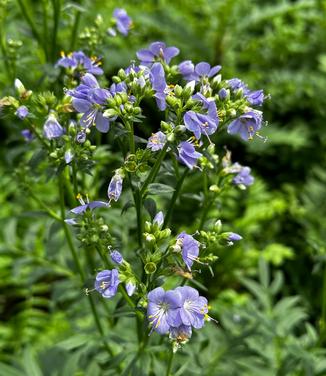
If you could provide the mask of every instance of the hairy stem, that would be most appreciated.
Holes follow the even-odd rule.
[[[171,347],[168,363],[166,372],[166,376],[170,376],[171,375],[172,365],[174,357],[174,352],[172,347]]]

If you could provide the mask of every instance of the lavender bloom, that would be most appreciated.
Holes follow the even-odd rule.
[[[264,94],[262,90],[251,91],[248,87],[244,82],[237,78],[233,78],[233,79],[227,81],[228,84],[232,90],[236,92],[237,91],[241,89],[243,90],[243,94],[250,104],[254,106],[261,106],[263,103],[265,98]]]
[[[167,84],[165,78],[165,74],[164,69],[161,63],[154,63],[150,71],[150,79],[152,86],[152,88],[155,92],[155,96],[157,104],[160,110],[162,111],[166,109]]]
[[[182,324],[188,326],[192,326],[197,329],[203,328],[205,316],[208,311],[208,303],[206,298],[199,295],[198,290],[188,286],[184,286],[174,289],[181,294],[182,298],[182,304],[179,313]]]
[[[129,34],[128,33],[131,27],[132,21],[125,10],[121,8],[116,8],[113,13],[113,16],[116,21],[116,25],[118,30],[121,34],[125,36]]]
[[[172,58],[178,55],[179,53],[179,49],[175,47],[166,47],[165,43],[161,42],[158,42],[160,41],[152,43],[149,47],[149,49],[142,49],[137,52],[137,56],[143,65],[149,65],[158,59],[162,59],[165,63],[169,64]]]
[[[187,141],[182,141],[178,146],[179,157],[178,157],[180,161],[184,164],[190,169],[191,169],[196,165],[197,161],[197,159],[201,157],[202,155],[201,153],[197,152],[196,151],[194,147],[191,143]]]
[[[73,156],[74,156],[70,149],[69,150],[65,152],[64,157],[66,164],[68,164],[73,160]]]
[[[254,181],[254,178],[251,174],[250,176],[251,169],[248,167],[242,167],[241,165],[241,169],[239,172],[233,179],[233,183],[236,185],[240,185],[247,186],[252,185]]]
[[[128,281],[125,286],[126,288],[126,289],[128,296],[132,296],[134,293],[136,289],[136,285],[131,281]]]
[[[22,120],[26,118],[29,114],[28,108],[27,107],[23,105],[23,106],[18,107],[15,113],[15,114],[18,118]]]
[[[78,206],[70,210],[70,212],[71,212],[78,215],[82,214],[88,209],[92,210],[96,208],[103,207],[107,207],[109,204],[107,202],[99,201],[95,201],[89,202],[88,197],[86,201],[86,203],[83,199],[79,193],[77,196],[77,198],[81,205]]]
[[[185,61],[184,61],[178,65],[178,70],[185,80],[190,81],[193,79],[193,75],[194,73],[195,67],[191,60],[187,60]]]
[[[155,152],[156,151],[160,150],[163,148],[166,141],[166,135],[162,132],[160,131],[156,133],[153,133],[151,137],[149,139],[147,144],[147,148],[148,148]]]
[[[215,65],[217,66],[212,67],[206,62],[201,62],[195,65],[189,60],[182,62],[178,67],[180,72],[185,80],[190,81],[194,80],[197,82],[201,80],[210,78],[214,76],[220,71],[221,67],[220,65]]]
[[[64,68],[69,68],[73,70],[77,69],[77,68],[84,72],[89,73],[95,75],[99,75],[103,74],[103,70],[97,66],[101,63],[96,59],[87,57],[82,51],[79,51],[68,54],[66,57],[64,53],[62,53],[62,58],[60,58],[56,64],[56,66],[60,66]]]
[[[110,254],[112,261],[117,264],[122,264],[123,260],[123,258],[120,252],[116,250],[113,250]]]
[[[231,122],[228,127],[228,134],[234,134],[238,133],[243,140],[251,140],[256,132],[261,128],[262,122],[262,114],[260,111],[252,110],[242,115],[238,118]]]
[[[77,133],[76,137],[76,141],[81,144],[85,142],[86,140],[86,135],[85,131],[81,131]]]
[[[153,224],[157,224],[160,229],[164,222],[164,215],[162,211],[161,211],[159,212],[155,215],[155,216],[153,220]]]
[[[21,134],[25,141],[28,142],[32,141],[33,137],[33,136],[32,132],[28,129],[23,129],[21,132]]]
[[[182,257],[189,271],[191,271],[191,267],[193,264],[193,262],[197,260],[199,253],[199,245],[200,243],[196,240],[190,235],[189,235],[184,232],[183,232],[177,236],[177,245],[181,246]]]
[[[72,104],[76,111],[84,114],[80,120],[81,125],[87,128],[91,127],[92,125],[96,125],[96,128],[101,132],[106,133],[109,129],[110,121],[115,120],[116,117],[109,119],[103,116],[103,106],[108,99],[112,97],[111,93],[105,89],[101,89],[95,77],[91,74],[87,73],[82,79],[82,84],[78,86],[75,90],[68,91],[68,94],[72,96],[73,98]]]
[[[228,235],[228,239],[230,242],[234,242],[237,241],[242,240],[242,236],[240,236],[240,235],[236,233],[230,232]]]
[[[63,128],[59,123],[56,118],[53,114],[50,114],[47,119],[44,125],[43,129],[44,135],[47,139],[51,140],[56,138],[60,138],[64,133],[64,129]]]
[[[116,295],[118,286],[120,282],[119,277],[118,271],[117,269],[114,269],[110,270],[104,270],[98,273],[96,277],[95,285],[95,289],[105,298],[110,298]]]
[[[123,179],[120,173],[115,173],[110,182],[108,188],[108,195],[110,202],[111,200],[118,201],[122,191],[122,187]]]
[[[182,301],[182,297],[180,293],[176,291],[169,291],[165,292],[163,288],[158,287],[148,293],[148,299],[147,316],[149,321],[152,325],[152,330],[154,330],[160,334],[164,334],[168,332],[171,326],[176,328],[182,324],[179,314],[179,309],[181,306]]]
[[[170,327],[169,334],[169,338],[173,340],[175,340],[179,343],[185,343],[191,338],[192,332],[192,328],[189,324],[189,326],[185,325],[181,325],[178,327]]]
[[[202,133],[207,136],[212,134],[216,132],[218,125],[219,121],[217,113],[216,105],[214,101],[210,101],[208,104],[208,108],[207,115],[192,111],[187,111],[184,116],[184,122],[187,129],[193,132],[196,138],[200,139]]]

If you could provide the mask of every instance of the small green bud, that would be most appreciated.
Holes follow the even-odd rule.
[[[133,107],[133,113],[134,115],[138,115],[141,114],[142,111],[140,107]]]
[[[211,185],[209,188],[209,190],[213,192],[218,193],[220,192],[220,188],[216,185]]]
[[[116,116],[117,116],[117,111],[115,109],[111,108],[106,110],[105,110],[103,114],[104,117],[106,118],[110,118]]]
[[[155,236],[151,234],[147,233],[144,233],[144,237],[146,242],[150,243],[154,243],[156,240]]]
[[[152,224],[148,221],[146,221],[144,227],[145,232],[149,233],[151,232]]]
[[[168,227],[167,229],[163,229],[165,230],[159,232],[159,236],[158,234],[159,239],[162,239],[170,237],[171,233],[171,231]]]
[[[121,68],[118,72],[118,75],[121,80],[125,80],[126,78],[127,77],[125,72],[124,69]]]
[[[137,166],[136,162],[128,160],[128,161],[125,162],[124,166],[126,170],[126,171],[131,172],[135,172],[137,168]]]
[[[144,267],[145,273],[148,274],[152,274],[156,272],[157,268],[155,264],[156,263],[150,262],[148,262]]]
[[[183,91],[182,87],[179,85],[175,85],[174,90],[173,90],[176,96],[176,97],[180,98],[183,92]]]
[[[56,159],[58,158],[58,154],[57,151],[53,151],[55,152],[51,152],[49,155],[51,158]]]
[[[166,100],[167,104],[171,106],[172,107],[180,107],[180,103],[181,104],[179,99],[171,95],[167,95]]]
[[[235,109],[231,108],[232,109],[227,110],[227,116],[229,116],[233,118],[234,117],[236,117],[237,113]]]
[[[118,84],[119,82],[120,84],[121,80],[118,76],[113,76],[112,79],[113,82]]]
[[[221,220],[217,220],[214,224],[213,229],[216,233],[219,233],[222,229],[222,224]]]

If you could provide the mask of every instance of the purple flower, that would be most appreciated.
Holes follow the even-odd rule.
[[[184,164],[190,169],[191,169],[196,165],[197,161],[197,159],[201,157],[202,155],[201,153],[197,152],[196,151],[194,147],[191,143],[187,141],[183,141],[178,145],[178,149],[179,155],[178,157],[180,161]]]
[[[185,80],[190,81],[193,79],[193,75],[195,67],[191,60],[188,60],[184,61],[178,65],[178,70]]]
[[[63,128],[59,123],[56,118],[53,114],[50,114],[47,119],[44,125],[43,129],[44,135],[47,139],[51,140],[56,138],[60,138],[64,133],[64,129]]]
[[[112,261],[117,264],[122,264],[123,260],[123,258],[120,252],[116,250],[113,250],[110,254]]]
[[[153,220],[153,224],[157,224],[160,229],[164,222],[164,215],[162,211],[161,211],[159,212],[155,215],[155,216]]]
[[[248,167],[242,167],[241,165],[241,168],[239,172],[233,179],[233,183],[236,185],[240,185],[247,186],[252,185],[254,181],[254,178],[251,174],[250,176],[251,169]]]
[[[234,242],[237,241],[242,240],[242,236],[240,236],[240,235],[236,233],[230,232],[228,235],[228,239],[230,242]]]
[[[251,105],[256,106],[260,106],[264,103],[265,98],[264,94],[262,90],[251,91],[248,87],[244,82],[237,78],[233,78],[233,79],[227,81],[228,84],[231,89],[236,92],[241,89],[242,89],[244,97],[246,98]]]
[[[173,340],[175,340],[179,343],[184,343],[188,341],[191,337],[192,333],[192,328],[189,324],[189,326],[185,325],[181,325],[178,327],[170,327],[169,334],[169,338]]]
[[[160,334],[164,334],[168,332],[171,326],[176,328],[182,324],[179,314],[179,309],[182,303],[182,297],[180,293],[176,291],[169,291],[165,292],[163,288],[158,287],[148,293],[148,299],[147,316],[149,321],[152,325],[152,330],[154,330]]]
[[[66,151],[64,155],[64,157],[66,164],[68,164],[72,161],[74,156],[71,150],[70,149]]]
[[[125,286],[126,286],[126,289],[128,296],[132,296],[134,293],[136,289],[136,284],[131,281],[128,281]]]
[[[165,43],[157,41],[159,42],[157,42],[152,43],[149,47],[149,49],[142,49],[137,52],[137,56],[143,65],[149,65],[158,59],[162,59],[165,63],[169,64],[172,58],[178,55],[179,53],[179,49],[175,47],[166,47]]]
[[[92,210],[96,208],[109,206],[109,203],[101,201],[95,201],[89,202],[88,197],[86,201],[87,202],[85,202],[80,194],[79,195],[78,193],[77,198],[81,205],[78,206],[70,210],[70,212],[71,212],[78,215],[82,214],[88,209]]]
[[[221,100],[222,100],[226,99],[228,95],[228,91],[224,88],[223,88],[219,90],[218,95],[220,99]]]
[[[252,110],[242,115],[238,118],[231,122],[228,127],[228,134],[236,134],[238,133],[243,140],[247,140],[252,139],[256,132],[261,128],[262,122],[262,114],[260,111]]]
[[[62,58],[57,61],[56,66],[60,66],[65,68],[69,68],[73,70],[77,69],[77,68],[84,72],[89,73],[95,75],[99,75],[103,74],[103,70],[97,66],[101,63],[95,58],[90,58],[85,55],[82,51],[79,51],[68,54],[66,57],[62,52]]]
[[[108,197],[111,202],[111,200],[118,201],[122,191],[122,187],[123,179],[120,173],[115,173],[110,182],[108,188]]]
[[[167,84],[165,78],[165,74],[164,69],[161,63],[154,63],[150,71],[150,79],[152,86],[152,88],[155,92],[154,96],[156,99],[157,104],[160,110],[162,111],[166,109]]]
[[[215,65],[217,66],[212,67],[206,62],[201,62],[195,65],[189,60],[182,62],[178,67],[180,72],[185,80],[190,81],[194,80],[197,82],[201,80],[210,78],[214,76],[220,71],[221,67],[220,65]]]
[[[199,247],[200,243],[196,240],[190,235],[189,235],[184,232],[183,232],[177,236],[177,245],[181,246],[181,251],[183,260],[185,263],[189,271],[190,271],[194,261],[198,260],[199,251]]]
[[[120,8],[116,8],[113,13],[113,16],[116,21],[116,25],[119,32],[124,35],[126,36],[128,33],[131,27],[132,21],[125,10],[125,9]]]
[[[147,148],[148,148],[155,152],[156,151],[160,150],[163,148],[166,141],[166,135],[162,132],[160,131],[156,133],[153,133],[151,137],[149,139],[147,144]]]
[[[117,269],[114,269],[110,270],[104,270],[98,273],[96,277],[95,285],[95,289],[105,298],[110,298],[116,295],[118,286],[120,282],[119,277],[118,271]]]
[[[84,130],[81,130],[83,131],[78,132],[76,136],[76,141],[81,144],[85,142],[86,140],[86,134]]]
[[[32,132],[28,129],[23,129],[21,132],[21,134],[25,141],[28,142],[32,141],[33,137],[33,136]]]
[[[22,105],[23,106],[18,107],[15,113],[15,114],[18,118],[22,120],[26,118],[29,114],[28,108],[26,106]]]
[[[111,93],[108,90],[100,88],[96,78],[91,74],[87,73],[81,80],[82,83],[76,89],[68,91],[68,94],[73,97],[72,104],[76,111],[83,114],[80,120],[81,125],[86,128],[96,125],[96,128],[101,132],[106,133],[109,129],[110,121],[115,120],[116,117],[109,119],[103,116],[103,106],[108,99],[112,97]]]
[[[208,303],[206,298],[199,295],[198,290],[188,286],[184,286],[174,289],[181,294],[182,298],[182,304],[179,313],[182,324],[188,326],[192,326],[197,329],[203,328],[205,316],[208,311]]]
[[[218,125],[219,121],[217,113],[216,105],[214,101],[210,101],[208,104],[208,109],[207,114],[204,114],[192,111],[187,111],[184,116],[184,122],[187,129],[194,133],[195,137],[199,140],[202,134],[208,136],[216,132]]]

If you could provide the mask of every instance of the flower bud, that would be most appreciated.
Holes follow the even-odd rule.
[[[156,263],[150,262],[148,262],[144,267],[145,273],[147,274],[151,274],[155,273],[157,268],[155,264]]]
[[[126,73],[125,73],[124,69],[121,68],[118,72],[118,75],[121,80],[125,80],[127,77]]]
[[[180,105],[180,100],[177,98],[171,95],[167,95],[166,100],[167,103],[172,107],[178,107],[176,106]]]
[[[222,228],[222,224],[221,220],[217,220],[214,224],[213,229],[216,233],[219,233],[220,232]]]

